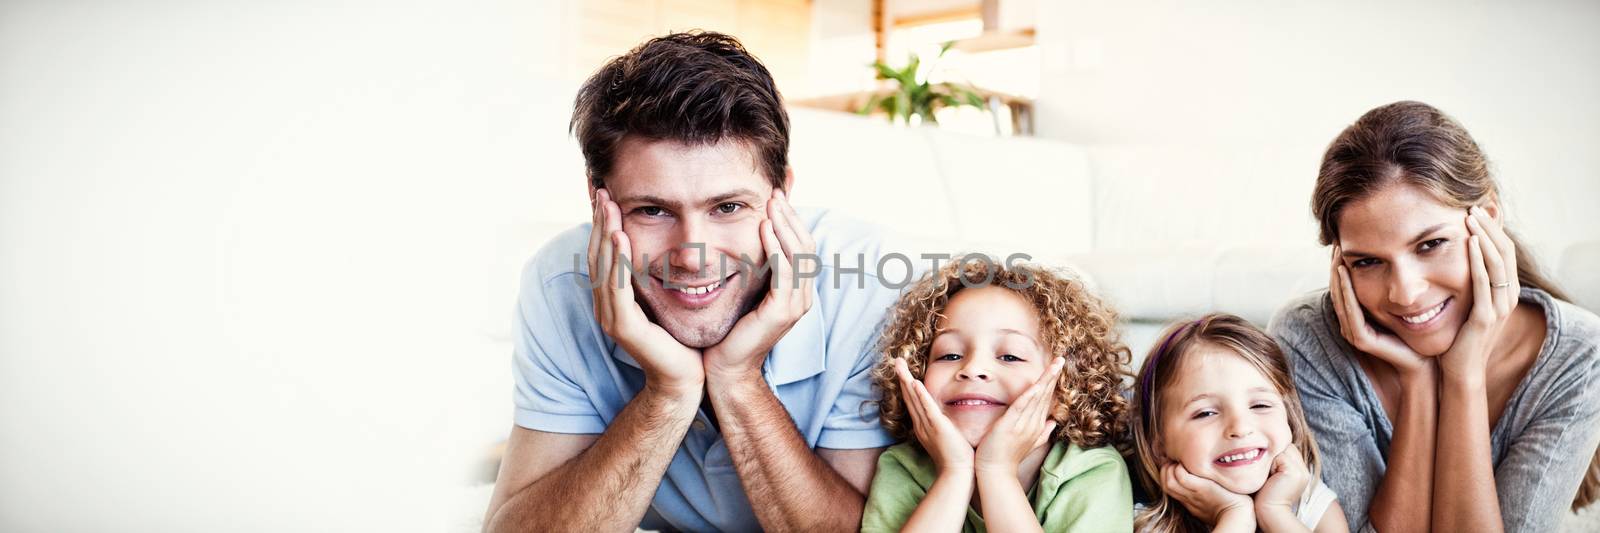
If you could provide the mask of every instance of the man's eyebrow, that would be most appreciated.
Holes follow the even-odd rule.
[[[1444,228],[1449,224],[1441,223],[1426,228],[1419,232],[1409,242],[1414,244],[1423,240],[1431,234]],[[1368,257],[1374,255],[1366,252],[1341,248],[1341,255],[1344,257]]]
[[[682,206],[680,203],[663,198],[651,195],[632,195],[619,198],[614,200],[618,205],[639,203],[664,207],[671,209],[677,209]]]
[[[659,206],[674,210],[678,210],[683,207],[682,203],[651,195],[632,195],[620,198],[615,201],[620,205],[639,203]],[[706,199],[703,204],[708,206],[720,204],[733,199],[749,197],[760,197],[756,191],[746,188],[741,188],[722,193]]]
[[[707,200],[706,204],[711,205],[720,204],[732,199],[747,197],[760,197],[757,192],[747,188],[740,188],[714,196]]]

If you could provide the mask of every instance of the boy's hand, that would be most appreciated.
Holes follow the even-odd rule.
[[[1002,416],[991,427],[978,446],[976,460],[978,469],[1015,474],[1018,466],[1031,450],[1046,443],[1056,427],[1056,423],[1048,418],[1054,404],[1057,379],[1065,363],[1063,358],[1056,356],[1037,381],[1015,399]]]
[[[912,377],[903,359],[895,359],[895,371],[900,383],[902,400],[912,420],[913,434],[933,460],[941,475],[972,475],[974,460],[974,450],[951,421],[943,413],[939,405],[919,380]]]

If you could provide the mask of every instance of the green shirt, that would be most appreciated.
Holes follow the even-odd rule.
[[[1130,480],[1123,458],[1111,447],[1101,447],[1086,450],[1063,441],[1053,445],[1041,466],[1036,485],[1027,491],[1037,517],[1046,532],[1128,532],[1132,530],[1132,500]],[[862,532],[883,532],[898,531],[913,513],[935,481],[937,470],[931,459],[913,441],[892,446],[881,455],[863,516]],[[969,507],[963,532],[984,533],[986,529],[981,515]]]

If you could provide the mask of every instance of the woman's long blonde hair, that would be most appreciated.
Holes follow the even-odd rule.
[[[1135,520],[1135,530],[1142,532],[1172,533],[1207,532],[1211,528],[1165,492],[1161,484],[1160,468],[1167,462],[1163,446],[1161,420],[1162,400],[1160,392],[1177,378],[1185,359],[1200,346],[1220,347],[1235,353],[1264,375],[1283,398],[1293,443],[1303,456],[1313,481],[1320,479],[1320,457],[1281,349],[1273,339],[1249,322],[1234,315],[1215,313],[1187,322],[1181,322],[1168,327],[1161,337],[1163,341],[1147,356],[1135,383],[1133,426],[1134,440],[1140,464],[1139,477],[1153,502]]]

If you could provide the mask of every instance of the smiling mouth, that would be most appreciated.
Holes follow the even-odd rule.
[[[695,287],[690,286],[670,287],[667,288],[689,295],[699,295],[708,293],[716,289],[722,285],[723,280],[718,280],[709,284]],[[665,282],[663,285],[666,286]]]
[[[690,308],[698,308],[708,305],[718,297],[734,276],[738,275],[737,272],[724,278],[707,283],[702,281],[697,285],[690,285],[686,283],[665,280],[654,276],[655,284],[661,288],[682,306]]]
[[[1266,455],[1266,448],[1251,448],[1251,449],[1239,451],[1224,455],[1214,460],[1216,464],[1226,467],[1235,467],[1248,465],[1256,462]]]
[[[1443,310],[1453,301],[1453,297],[1450,297],[1431,308],[1420,313],[1409,315],[1403,315],[1393,314],[1409,329],[1422,329],[1434,322],[1436,318],[1442,315]]]
[[[958,408],[976,408],[999,407],[1004,407],[1008,404],[997,399],[983,395],[964,395],[952,399],[945,402],[945,405]]]

